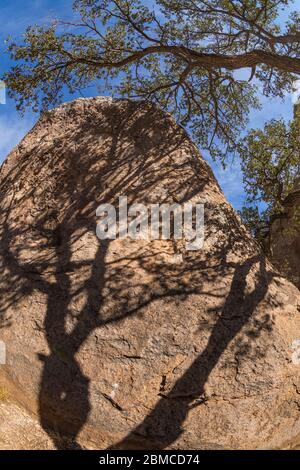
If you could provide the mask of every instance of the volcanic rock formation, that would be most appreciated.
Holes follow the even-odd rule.
[[[74,448],[159,448],[204,449],[281,448],[300,441],[300,366],[296,349],[300,335],[300,294],[297,288],[278,275],[259,250],[224,197],[210,169],[186,134],[171,117],[150,104],[101,97],[73,101],[43,115],[34,128],[12,152],[2,166],[0,176],[0,290],[1,338],[7,346],[7,364],[0,367],[0,385],[24,410],[36,417],[56,448],[66,448],[66,437]],[[96,236],[96,208],[103,202],[118,205],[119,196],[127,196],[129,203],[205,203],[205,239],[203,249],[188,251],[183,240],[133,240],[129,238],[101,241]]]

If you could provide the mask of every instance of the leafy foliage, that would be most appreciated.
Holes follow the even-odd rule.
[[[260,243],[263,243],[264,237],[268,231],[269,227],[269,222],[267,214],[267,210],[261,214],[259,210],[258,206],[254,205],[255,206],[248,205],[250,206],[244,206],[240,212],[239,210],[239,214],[243,222],[251,233],[254,238]]]
[[[10,42],[9,50],[16,64],[5,76],[11,96],[17,100],[18,108],[22,111],[26,106],[47,108],[58,103],[62,98],[65,86],[71,94],[94,83],[106,86],[106,91],[119,95],[152,100],[175,115],[179,122],[188,127],[202,147],[210,150],[211,154],[223,158],[234,148],[237,137],[246,124],[250,108],[259,106],[255,83],[261,83],[266,95],[283,96],[284,92],[290,90],[296,75],[300,73],[300,16],[294,12],[284,28],[279,28],[278,21],[281,11],[291,2],[286,0],[156,0],[146,5],[137,0],[75,0],[74,5],[74,22],[58,22],[44,26],[33,26],[28,28],[21,43]],[[248,77],[243,79],[239,69],[249,68]]]
[[[284,199],[289,193],[293,187],[295,179],[300,173],[300,121],[298,117],[288,124],[281,120],[272,120],[265,124],[264,129],[251,130],[240,145],[240,152],[245,185],[248,195],[248,202],[263,201],[271,206],[273,212],[280,209]]]

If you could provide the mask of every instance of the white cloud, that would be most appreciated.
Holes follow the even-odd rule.
[[[1,164],[8,154],[21,140],[26,134],[33,125],[34,121],[33,116],[29,116],[23,119],[16,115],[7,118],[5,115],[0,116],[0,162]],[[2,109],[5,109],[4,105]]]
[[[236,157],[235,160],[224,169],[220,164],[218,165],[214,164],[213,168],[216,177],[226,197],[229,201],[236,209],[240,209],[244,203],[245,197],[245,192],[243,186],[243,177],[239,162]]]

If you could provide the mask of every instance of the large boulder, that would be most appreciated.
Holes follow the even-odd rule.
[[[271,220],[269,233],[266,238],[266,247],[273,264],[276,268],[300,289],[300,180],[297,187],[287,196],[283,202],[283,212]]]
[[[66,447],[66,438],[76,446],[91,448],[159,448],[206,449],[283,448],[300,442],[300,368],[297,347],[300,336],[300,294],[297,288],[278,275],[259,250],[224,197],[210,169],[184,131],[166,114],[149,104],[99,97],[71,102],[43,115],[34,128],[12,152],[2,166],[0,176],[0,286],[1,338],[7,347],[7,364],[0,367],[0,385],[19,405],[37,417],[57,448]],[[129,238],[101,241],[96,236],[96,207],[103,202],[117,205],[119,196],[127,196],[129,203],[205,203],[205,241],[202,249],[188,250],[184,240],[133,240]]]

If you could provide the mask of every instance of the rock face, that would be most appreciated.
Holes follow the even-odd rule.
[[[300,289],[300,182],[298,187],[288,195],[284,202],[284,213],[272,222],[268,236],[268,247],[272,261],[277,268]]]
[[[49,430],[45,431],[43,430],[35,418],[31,416],[23,409],[10,401],[0,402],[0,449],[3,450],[56,450]]]
[[[300,442],[300,366],[296,349],[300,333],[300,295],[298,289],[278,275],[261,254],[224,197],[211,171],[185,133],[169,116],[149,104],[100,97],[71,102],[43,115],[35,127],[9,156],[1,168],[0,181],[1,200],[0,225],[1,338],[7,346],[7,364],[0,367],[0,384],[20,406],[35,415],[57,448],[67,447],[60,437],[65,436],[76,446],[91,448],[162,448],[205,449],[281,448]],[[117,205],[119,196],[127,196],[129,203],[205,202],[205,240],[203,249],[188,252],[184,240],[132,240],[128,238],[100,242],[96,235],[96,208],[102,201]]]

